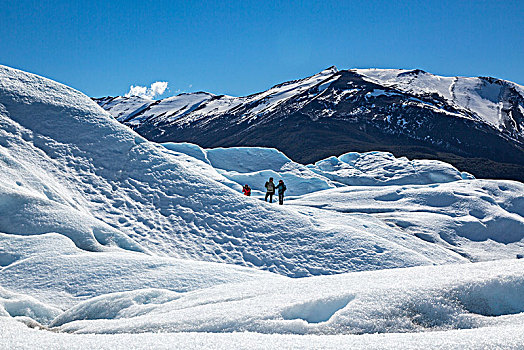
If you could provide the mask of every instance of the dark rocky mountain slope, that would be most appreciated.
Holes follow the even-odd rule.
[[[399,70],[359,69],[338,71],[334,66],[311,77],[277,85],[266,91],[244,97],[235,97],[198,92],[155,101],[139,97],[109,97],[94,100],[121,122],[131,127],[146,138],[159,142],[192,142],[204,147],[261,146],[278,148],[294,160],[303,163],[310,163],[330,156],[352,151],[364,152],[374,150],[388,151],[397,156],[443,160],[478,177],[524,180],[524,87],[511,82],[487,77],[471,78],[438,76],[419,70]]]

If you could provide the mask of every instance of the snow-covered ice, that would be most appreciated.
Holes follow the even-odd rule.
[[[249,269],[241,266],[156,256],[122,250],[106,252],[87,252],[76,247],[72,241],[55,232],[42,235],[27,237],[15,235],[0,234],[0,285],[11,290],[17,290],[36,297],[40,300],[64,308],[68,307],[79,301],[109,293],[147,288],[166,289],[179,293],[208,287],[222,283],[243,282],[251,279],[280,278],[282,276],[255,269]]]
[[[263,269],[294,277],[359,270],[397,267],[462,261],[454,252],[443,250],[413,236],[383,239],[392,228],[377,221],[366,231],[358,220],[347,221],[334,225],[287,207],[277,207],[240,195],[239,191],[223,185],[231,182],[211,166],[186,155],[149,142],[116,121],[87,97],[62,85],[19,71],[3,68],[0,89],[0,102],[4,107],[1,113],[4,163],[6,178],[2,185],[6,198],[2,204],[5,214],[0,219],[0,232],[25,235],[56,232],[71,238],[79,248],[94,251],[102,251],[114,247],[174,257],[239,264]],[[362,246],[373,246],[378,238],[381,242],[381,252],[367,251],[365,260],[361,257]],[[220,152],[208,158],[220,162]],[[317,178],[315,173],[302,166],[303,171]],[[302,181],[297,171],[291,173]],[[326,180],[319,178],[321,186]],[[289,193],[294,194],[291,183]]]
[[[405,157],[397,158],[387,152],[347,153],[337,157],[332,157],[319,161],[314,164],[304,165],[292,161],[284,154],[276,149],[256,147],[241,147],[204,149],[189,143],[162,143],[167,149],[186,154],[210,165],[223,176],[239,185],[248,184],[260,193],[265,191],[264,185],[269,177],[283,179],[289,188],[288,195],[298,196],[322,190],[344,186],[366,185],[377,186],[411,184],[429,184],[451,182],[463,179],[474,179],[472,175],[458,170],[449,164],[435,160],[409,160]],[[232,188],[239,189],[238,185]]]
[[[81,302],[54,319],[49,325],[63,331],[79,333],[102,333],[143,332],[161,329],[166,332],[222,332],[245,331],[270,334],[363,334],[444,330],[476,328],[524,320],[524,294],[520,293],[524,285],[523,263],[514,259],[501,264],[492,262],[486,263],[424,267],[356,273],[298,279],[257,280],[244,283],[226,284],[183,294],[179,296],[167,291],[138,290],[130,293],[111,294]]]
[[[325,210],[343,213],[367,213],[408,234],[457,252],[472,261],[477,261],[516,257],[524,251],[524,184],[512,181],[467,180],[437,184],[402,186],[389,186],[380,188],[361,186],[353,186],[315,193],[290,201],[295,205],[300,205],[306,208],[315,207]]]
[[[524,342],[524,261],[516,258],[524,255],[524,184],[511,181],[480,180],[443,162],[400,158],[384,152],[349,153],[307,165],[295,163],[277,149],[251,148],[203,149],[193,144],[153,144],[122,125],[82,93],[43,78],[0,65],[0,334],[0,348],[197,348],[213,346],[217,348],[337,348],[342,347],[399,348],[439,347],[443,348],[518,347]],[[298,87],[329,83],[333,69],[308,79],[276,87],[267,97],[269,109]],[[262,197],[266,179],[284,180],[288,188],[285,206],[263,202]],[[177,97],[163,117],[176,118],[167,112],[177,108],[182,114],[215,97],[202,94],[201,99]],[[133,96],[136,108],[158,108],[154,104]],[[246,182],[254,189],[252,198],[243,196],[239,191]],[[224,107],[234,99],[227,96],[214,99],[217,108]]]

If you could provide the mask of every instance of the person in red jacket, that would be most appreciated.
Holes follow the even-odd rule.
[[[251,189],[247,184],[243,187],[242,191],[244,195],[249,196],[251,195]]]

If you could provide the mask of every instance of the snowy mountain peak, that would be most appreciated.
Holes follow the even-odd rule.
[[[98,103],[119,120],[153,141],[186,141],[208,147],[225,146],[275,146],[283,150],[293,158],[302,162],[314,162],[331,155],[354,151],[386,150],[400,156],[442,159],[482,177],[490,176],[524,180],[523,172],[511,165],[491,166],[489,162],[469,159],[487,158],[491,161],[524,166],[524,88],[517,84],[493,78],[442,77],[421,70],[383,69],[363,69],[339,70],[333,66],[311,76],[278,84],[265,91],[242,97],[208,95],[204,93],[183,95],[150,103],[139,100],[114,99],[112,104],[101,98]],[[294,139],[285,140],[270,126],[276,123]],[[492,172],[492,167],[501,171]]]
[[[334,65],[324,70],[311,76],[305,78],[294,80],[281,83],[274,86],[265,92],[254,94],[249,96],[254,96],[264,94],[269,91],[278,89],[283,87],[290,86],[293,88],[301,88],[310,87],[311,84],[317,83],[322,80],[330,77],[337,73],[338,73],[338,69]]]
[[[337,67],[334,65],[333,65],[329,67],[318,73],[318,74],[327,73],[337,73],[339,71]]]
[[[400,73],[402,75],[411,75],[428,74],[432,74],[420,69],[412,69],[414,70],[410,70]]]
[[[154,113],[143,114],[144,104],[167,104],[176,100],[182,103],[189,103],[186,109],[177,113],[173,110],[183,107],[176,103],[171,106],[171,121],[198,109],[196,120],[221,113],[235,113],[230,110],[243,110],[242,115],[252,117],[274,111],[284,102],[289,101],[315,86],[322,83],[318,91],[322,91],[346,72],[357,74],[367,81],[416,97],[438,97],[457,110],[456,117],[471,119],[487,124],[501,131],[508,130],[508,136],[524,139],[524,87],[508,81],[487,77],[471,78],[438,76],[419,69],[410,70],[394,69],[355,69],[339,71],[334,65],[312,76],[279,84],[265,91],[244,97],[236,97],[221,95],[217,96],[206,92],[186,93],[158,101],[151,101],[141,98],[105,98],[97,99],[100,105],[110,112],[119,120],[136,125]],[[117,104],[128,104],[126,108],[113,108]],[[192,109],[191,99],[200,105]],[[353,91],[350,86],[343,95]],[[167,113],[166,109],[162,107],[162,113]],[[249,108],[238,108],[244,105]]]

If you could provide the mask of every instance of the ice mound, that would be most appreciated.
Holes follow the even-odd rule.
[[[179,295],[170,296],[161,291],[135,291],[131,293],[118,293],[84,301],[64,313],[52,323],[62,331],[80,333],[154,332],[160,329],[167,332],[253,332],[271,334],[363,334],[432,331],[499,326],[524,320],[524,294],[520,292],[524,287],[523,261],[513,260],[496,262],[377,271],[297,279],[254,281],[230,285],[220,285],[207,289]],[[90,315],[102,305],[112,305],[108,312],[118,317],[105,319],[93,319]]]
[[[273,148],[250,147],[240,147],[205,149],[191,143],[162,143],[164,147],[170,150],[182,153],[200,160],[209,165],[230,182],[226,185],[240,191],[244,184],[250,185],[253,195],[261,196],[265,191],[264,183],[272,176],[275,180],[283,179],[288,188],[287,195],[292,196],[297,196],[321,190],[338,187],[337,185],[328,179],[313,172],[303,165],[293,162],[281,152]]]
[[[514,258],[524,251],[524,184],[512,181],[468,180],[448,183],[414,186],[360,187],[348,187],[310,194],[289,202],[295,205],[321,208],[325,210],[343,213],[367,213],[406,233],[454,251],[474,261],[507,258]]]
[[[337,157],[331,157],[306,166],[294,162],[277,149],[254,147],[239,147],[204,149],[196,145],[188,143],[162,143],[167,149],[183,153],[200,160],[210,165],[226,178],[239,185],[249,184],[256,194],[261,195],[265,190],[264,185],[268,178],[283,179],[289,189],[287,195],[292,196],[298,196],[322,190],[344,186],[356,186],[361,185],[378,186],[412,184],[426,184],[451,182],[466,179],[474,179],[472,175],[458,170],[449,164],[434,160],[409,160],[405,157],[397,158],[387,152],[347,153]]]
[[[178,259],[118,250],[99,252],[87,252],[76,247],[70,239],[56,233],[51,233],[28,237],[0,233],[0,285],[7,289],[19,291],[61,308],[67,308],[83,300],[100,296],[104,294],[141,289],[153,288],[169,290],[177,293],[181,293],[209,287],[223,283],[243,282],[254,279],[259,280],[284,277],[256,269],[251,269],[235,265]]]
[[[457,181],[463,179],[473,179],[473,176],[459,171],[449,164],[440,161],[432,160],[409,160],[405,157],[397,158],[390,153],[386,152],[374,152],[360,153],[350,152],[337,157],[331,157],[308,166],[311,170],[320,174],[334,181],[353,186],[364,185],[372,186],[381,185],[398,185],[409,184],[413,185],[422,184],[443,183]]]
[[[243,197],[230,179],[204,162],[149,142],[115,120],[85,95],[55,82],[10,68],[0,67],[0,153],[5,161],[0,163],[2,186],[5,190],[1,205],[5,213],[0,222],[0,232],[19,235],[39,234],[54,232],[68,236],[79,248],[95,251],[112,250],[118,248],[174,257],[236,264],[258,268],[296,277],[356,270],[399,267],[462,261],[455,253],[432,249],[431,245],[415,237],[407,245],[404,238],[387,238],[388,226],[378,223],[364,233],[360,223],[349,221],[334,225],[311,219],[310,214],[263,203],[256,199]],[[275,168],[284,163],[302,184],[302,191],[329,187],[329,182],[305,167],[289,163],[284,155],[275,150],[259,150],[242,150],[246,171],[256,170],[257,157],[252,156],[263,152],[267,167],[273,159],[276,163]],[[220,150],[206,154],[208,160],[227,168],[227,156]],[[375,244],[375,236],[381,243],[381,251],[370,250],[362,259],[362,249]],[[422,253],[412,251],[413,247],[423,245]],[[303,174],[307,174],[316,181],[305,181]],[[291,183],[289,195],[294,190]]]
[[[63,312],[59,309],[45,304],[30,296],[20,294],[11,292],[5,289],[0,286],[0,317],[26,317],[40,323],[49,323]]]

